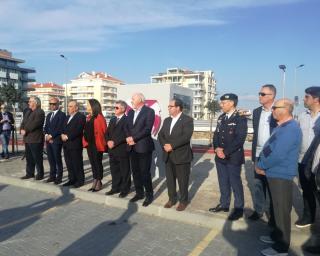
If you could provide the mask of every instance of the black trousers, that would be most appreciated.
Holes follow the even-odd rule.
[[[102,180],[103,176],[103,167],[102,162],[103,156],[103,152],[98,152],[95,147],[89,146],[88,145],[87,152],[92,169],[93,177],[95,179]]]
[[[27,143],[25,144],[26,164],[26,172],[27,176],[34,176],[35,171],[35,167],[36,167],[38,176],[42,176],[44,175],[43,158],[43,143]]]
[[[179,198],[180,203],[187,204],[188,202],[188,191],[190,172],[190,163],[184,164],[175,164],[171,161],[170,157],[166,164],[166,180],[168,191],[169,200],[174,203],[177,201],[176,183],[176,179],[178,181],[180,196],[180,200]]]
[[[153,197],[153,191],[151,175],[150,169],[152,161],[152,152],[142,153],[138,153],[134,151],[130,152],[130,162],[134,183],[137,196],[138,195],[144,195],[144,190],[145,192],[147,197]]]
[[[115,191],[119,191],[123,193],[129,193],[131,185],[131,181],[130,166],[129,157],[122,157],[116,156],[112,154],[109,154],[109,160],[112,179],[112,190]]]
[[[275,225],[274,229],[271,234],[272,239],[276,242],[271,247],[279,252],[287,252],[289,248],[290,244],[291,224],[292,195],[292,189],[293,181],[284,179],[276,178],[267,178],[271,194],[271,197],[274,209],[274,213]]]
[[[52,143],[47,143],[47,147],[46,145],[47,150],[47,154],[50,167],[50,177],[55,178],[61,179],[63,175],[63,171],[62,154],[61,156],[62,150],[62,144]]]
[[[68,174],[69,181],[74,184],[81,185],[85,184],[84,183],[84,179],[83,158],[83,149],[70,149],[64,148],[64,155],[66,166],[67,166]]]
[[[311,174],[311,176],[309,179],[305,177],[304,168],[305,167],[303,164],[299,164],[298,167],[300,186],[301,184],[304,205],[303,214],[302,218],[308,221],[313,222],[314,222],[315,218],[316,208],[316,200],[314,192],[316,189],[314,174]]]
[[[234,195],[234,208],[243,209],[244,205],[244,195],[242,182],[241,177],[241,165],[227,164],[216,161],[216,166],[218,175],[218,179],[221,196],[220,197],[220,202],[221,206],[225,208],[229,208],[231,197],[231,188]]]

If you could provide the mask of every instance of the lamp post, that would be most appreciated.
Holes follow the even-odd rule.
[[[65,61],[65,95],[64,106],[64,110],[67,114],[68,97],[67,95],[67,91],[68,75],[68,59],[65,55],[61,54],[60,53],[60,57],[64,59]]]
[[[299,96],[297,94],[297,70],[300,68],[304,67],[304,64],[300,64],[300,65],[295,67],[294,78],[294,102],[295,106],[294,113],[294,118],[297,118],[296,109],[298,107],[299,103]]]
[[[283,92],[283,99],[285,95],[285,74],[286,66],[284,65],[279,65],[279,70],[280,68],[283,72],[282,86]]]

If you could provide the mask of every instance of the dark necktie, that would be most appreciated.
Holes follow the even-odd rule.
[[[54,113],[53,111],[52,114],[50,118],[50,123],[53,119],[55,114]]]
[[[120,120],[120,118],[117,118],[116,122],[116,126]]]

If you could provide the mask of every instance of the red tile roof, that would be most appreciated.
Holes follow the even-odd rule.
[[[49,83],[34,83],[30,85],[29,86],[29,87],[34,88],[51,88],[64,89],[64,87],[60,85],[56,84],[52,82],[47,82]]]

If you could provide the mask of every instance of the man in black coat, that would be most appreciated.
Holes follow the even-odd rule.
[[[1,157],[7,159],[9,159],[9,152],[8,148],[10,139],[11,133],[13,129],[14,119],[12,113],[9,111],[8,110],[6,105],[5,104],[1,104],[0,107],[0,141],[2,145],[2,150]]]
[[[73,100],[68,103],[68,114],[65,120],[62,131],[61,138],[63,142],[64,156],[68,172],[68,182],[64,183],[63,186],[72,186],[72,185],[76,188],[81,187],[84,183],[83,155],[83,147],[82,142],[83,132],[86,120],[86,117],[82,113],[78,112],[79,108],[76,101]]]
[[[119,197],[121,198],[126,197],[130,190],[131,183],[131,179],[129,159],[129,154],[127,150],[126,135],[124,128],[125,128],[127,120],[125,113],[127,105],[124,101],[120,100],[115,103],[115,115],[110,121],[106,134],[106,139],[108,147],[109,159],[111,173],[112,179],[112,187],[110,191],[106,192],[106,195],[112,195],[120,192]]]
[[[41,100],[37,97],[30,97],[29,102],[28,101],[30,111],[26,112],[26,113],[21,124],[21,129],[20,131],[23,137],[25,143],[26,161],[26,175],[21,178],[22,179],[34,178],[35,166],[37,170],[36,180],[42,180],[44,176],[43,157],[43,150],[44,138],[43,127],[45,119],[45,114],[41,107]]]
[[[190,143],[193,132],[194,125],[193,124],[193,119],[183,113],[183,102],[179,99],[174,99],[169,102],[168,108],[170,117],[166,118],[158,135],[158,139],[163,149],[163,159],[166,164],[166,178],[168,190],[169,201],[163,206],[166,208],[170,208],[177,203],[176,179],[178,182],[180,194],[179,204],[176,209],[178,211],[184,211],[188,203],[188,189],[190,172],[191,162],[193,157],[192,150],[190,146]]]
[[[135,93],[132,97],[132,108],[128,113],[126,131],[127,150],[130,152],[130,162],[136,193],[136,195],[129,202],[135,202],[146,197],[143,206],[147,206],[153,202],[153,191],[151,174],[150,169],[152,161],[152,152],[154,149],[154,144],[151,135],[152,130],[155,118],[155,114],[154,110],[146,106],[145,105],[145,96],[141,93]]]
[[[62,182],[63,170],[62,158],[61,154],[62,148],[62,144],[61,135],[64,123],[65,123],[66,115],[59,108],[59,99],[54,97],[49,100],[49,107],[52,112],[47,115],[44,129],[47,152],[50,169],[50,173],[49,177],[46,182],[54,182],[55,184],[59,184]]]
[[[259,94],[259,102],[261,106],[253,110],[253,130],[252,153],[252,160],[254,164],[260,159],[258,159],[260,152],[261,152],[265,142],[268,140],[274,128],[277,127],[277,123],[272,114],[272,108],[276,94],[276,89],[274,85],[270,84],[266,84],[261,87]],[[266,194],[268,190],[269,198],[271,198],[270,193],[267,182],[266,176],[258,174],[254,170],[254,184],[253,203],[254,211],[248,218],[253,221],[258,220],[261,218],[266,209]],[[270,216],[270,223],[274,223],[273,214],[273,209],[271,199],[269,207],[268,205]]]
[[[213,146],[216,154],[215,159],[221,196],[220,197],[220,202],[216,207],[208,209],[211,212],[219,212],[221,211],[228,212],[230,203],[231,193],[231,187],[234,193],[234,211],[229,215],[228,220],[232,221],[237,220],[243,216],[244,196],[243,187],[241,177],[241,166],[244,162],[244,150],[243,146],[247,135],[247,120],[245,116],[240,115],[236,108],[238,100],[237,95],[230,93],[220,96],[220,104],[223,114],[218,117],[216,130],[214,131]]]

